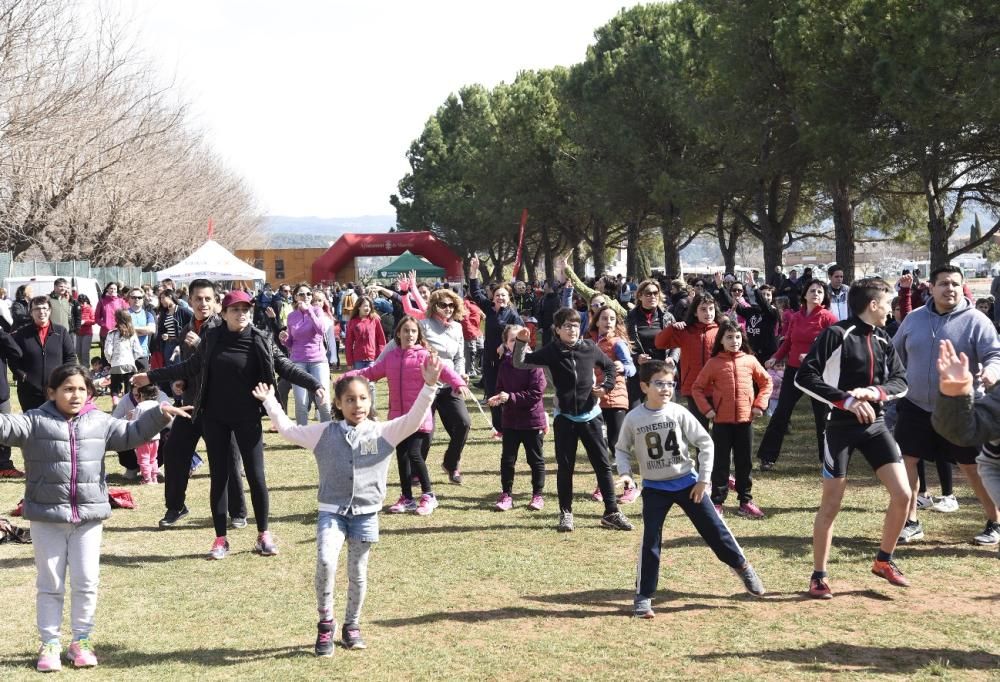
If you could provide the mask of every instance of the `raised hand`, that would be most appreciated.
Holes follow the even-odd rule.
[[[263,402],[268,398],[274,396],[274,390],[271,385],[264,383],[258,383],[256,387],[252,391],[252,396],[262,402]]]
[[[142,387],[150,384],[151,383],[146,373],[140,373],[134,374],[131,378],[131,382],[132,386],[137,387]]]
[[[897,284],[901,289],[906,288],[908,289],[912,287],[913,281],[913,276],[910,274],[904,274],[897,280]]]
[[[530,340],[530,332],[527,328],[523,328],[517,332],[516,336],[516,340],[527,344]]]
[[[958,354],[950,340],[944,340],[939,343],[939,353],[937,363],[939,375],[939,389],[942,394],[953,396],[967,395],[972,393],[972,375],[969,369],[969,360],[965,353]]]
[[[479,274],[480,260],[476,255],[471,257],[469,263],[469,279],[479,279]]]
[[[422,373],[425,384],[429,386],[436,386],[441,372],[442,366],[439,356],[435,355],[429,355],[423,366]]]

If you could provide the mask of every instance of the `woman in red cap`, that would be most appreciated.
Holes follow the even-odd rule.
[[[196,353],[183,363],[159,369],[152,373],[134,375],[133,383],[140,386],[153,381],[171,381],[201,376],[200,391],[196,398],[192,417],[201,421],[210,467],[210,497],[216,538],[209,555],[211,559],[222,559],[228,554],[227,527],[227,485],[229,477],[235,474],[229,454],[231,438],[235,437],[241,453],[259,534],[254,550],[264,556],[276,555],[278,550],[268,529],[269,498],[264,475],[261,403],[252,396],[252,390],[259,383],[276,385],[276,375],[314,392],[318,403],[327,403],[325,389],[316,379],[297,367],[277,347],[272,338],[252,325],[251,297],[243,291],[232,291],[222,301],[222,316],[225,324],[205,331]]]

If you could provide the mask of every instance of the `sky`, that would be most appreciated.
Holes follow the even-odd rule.
[[[635,4],[626,0],[511,0],[495,2],[441,0],[364,2],[285,0],[110,0],[138,31],[138,44],[165,78],[173,79],[193,111],[193,122],[205,131],[217,152],[251,184],[266,215],[337,217],[395,214],[387,199],[408,169],[405,152],[445,97],[467,84],[511,82],[519,71],[581,62],[596,30],[625,6]]]

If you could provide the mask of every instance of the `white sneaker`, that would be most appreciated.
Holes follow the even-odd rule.
[[[918,510],[926,509],[931,508],[935,504],[935,500],[932,496],[923,494],[918,494],[916,506]]]
[[[959,503],[954,495],[946,495],[948,496],[937,497],[931,508],[932,511],[947,513],[956,512],[959,508]]]

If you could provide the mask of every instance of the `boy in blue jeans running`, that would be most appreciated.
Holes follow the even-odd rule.
[[[709,496],[714,451],[712,438],[687,409],[671,401],[675,371],[672,362],[653,360],[639,366],[640,386],[646,401],[626,415],[616,446],[616,464],[622,483],[632,486],[630,459],[635,454],[642,476],[643,521],[644,527],[634,602],[634,616],[653,619],[652,598],[657,588],[660,558],[662,528],[667,513],[674,504],[680,506],[717,557],[740,577],[747,592],[758,597],[766,594],[763,584],[725,523],[716,512]],[[689,452],[689,444],[698,449],[698,470]]]

